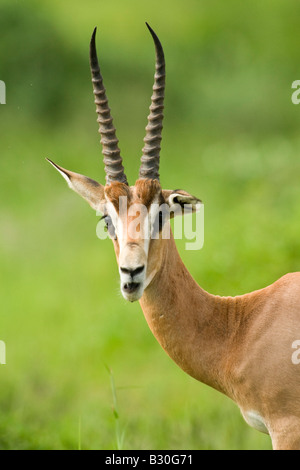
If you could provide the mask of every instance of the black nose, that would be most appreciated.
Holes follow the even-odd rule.
[[[121,267],[120,266],[120,271],[125,274],[129,274],[130,275],[132,279],[137,275],[143,272],[144,268],[144,264],[143,266],[140,266],[134,269],[127,268]]]

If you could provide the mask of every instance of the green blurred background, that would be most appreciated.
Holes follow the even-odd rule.
[[[165,189],[181,187],[201,198],[205,204],[205,243],[201,252],[185,251],[184,240],[177,243],[187,268],[203,288],[214,294],[237,295],[266,286],[287,272],[300,270],[300,108],[291,103],[292,82],[300,78],[299,26],[300,4],[298,0],[187,0],[143,1],[139,0],[34,1],[0,0],[0,78],[7,86],[7,105],[0,105],[0,192],[1,202],[0,225],[0,339],[6,343],[7,365],[0,365],[0,449],[115,449],[118,426],[124,434],[123,449],[270,449],[270,438],[246,426],[235,403],[185,375],[166,355],[153,337],[143,317],[139,304],[127,304],[119,293],[117,264],[110,240],[101,241],[96,238],[97,217],[85,202],[69,190],[62,179],[45,160],[47,156],[63,166],[104,182],[104,173],[91,86],[88,57],[89,40],[94,26],[98,26],[98,53],[129,182],[133,184],[137,176],[153,80],[154,66],[153,42],[143,22],[149,22],[161,39],[165,50],[167,65],[166,105],[161,158],[161,180]],[[118,420],[112,410],[113,398],[107,366],[113,370],[118,404]]]

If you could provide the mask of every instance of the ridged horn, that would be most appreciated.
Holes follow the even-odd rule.
[[[165,80],[165,62],[163,48],[157,36],[150,26],[146,23],[154,41],[156,53],[156,60],[153,93],[151,98],[150,113],[148,117],[148,123],[146,129],[146,135],[144,139],[145,144],[142,151],[141,164],[139,172],[139,178],[150,179],[155,179],[159,181],[159,173],[160,147],[162,128],[164,102]]]
[[[118,146],[118,140],[116,136],[116,131],[113,125],[113,121],[108,104],[108,100],[106,96],[106,91],[104,87],[97,56],[95,41],[97,27],[95,28],[92,35],[90,45],[90,65],[92,78],[94,97],[95,95],[96,112],[98,116],[97,121],[99,124],[99,132],[101,136],[102,152],[104,156],[104,160],[106,176],[106,183],[109,184],[115,181],[124,183],[128,185],[127,179],[125,174],[119,147]]]

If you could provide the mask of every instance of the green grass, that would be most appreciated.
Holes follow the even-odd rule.
[[[114,449],[122,444],[125,449],[270,449],[270,438],[246,426],[235,403],[184,374],[165,354],[151,334],[138,304],[127,304],[119,293],[117,264],[110,240],[100,241],[96,236],[97,217],[84,201],[71,192],[44,158],[48,157],[63,166],[104,182],[104,175],[88,67],[88,43],[93,27],[99,25],[97,42],[105,81],[129,181],[133,183],[137,176],[154,72],[154,50],[143,21],[148,21],[161,37],[167,57],[167,82],[165,122],[161,160],[161,182],[166,189],[180,187],[201,198],[205,204],[205,240],[203,249],[196,253],[183,250],[185,241],[178,241],[179,250],[187,267],[203,288],[214,294],[235,295],[263,287],[287,272],[299,270],[300,262],[299,222],[300,218],[300,108],[291,104],[291,83],[299,77],[298,18],[300,5],[295,1],[252,2],[194,0],[157,2],[103,2],[92,0],[86,2],[28,1],[26,5],[6,0],[0,6],[0,77],[7,85],[7,105],[0,105],[0,202],[0,339],[6,343],[6,365],[0,365],[0,449]],[[112,411],[111,379],[104,364],[113,369],[119,421]],[[116,444],[116,420],[120,426]],[[124,442],[119,441],[125,426]]]

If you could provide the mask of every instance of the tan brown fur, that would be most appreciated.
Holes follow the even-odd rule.
[[[133,282],[139,287],[132,293],[121,292],[130,301],[139,300],[147,322],[158,341],[173,360],[189,375],[225,394],[237,403],[247,422],[271,436],[274,449],[300,449],[300,366],[292,362],[293,342],[300,339],[300,273],[287,274],[268,287],[237,297],[220,297],[209,294],[196,283],[184,265],[178,253],[173,237],[166,239],[160,236],[145,242],[142,221],[138,239],[133,239],[126,230],[113,239],[121,278],[121,288]],[[140,179],[133,188],[122,183],[114,182],[107,186],[92,183],[83,176],[69,171],[52,163],[63,175],[71,188],[85,198],[94,209],[109,212],[110,208],[107,202],[112,202],[114,209],[110,215],[112,220],[119,215],[119,197],[126,196],[128,209],[137,203],[147,206],[146,217],[150,211],[152,203],[171,201],[175,192],[162,189],[157,181]],[[181,203],[196,203],[197,199],[181,190],[178,194]],[[132,218],[126,212],[121,217]]]
[[[105,187],[105,193],[108,199],[114,206],[117,212],[119,212],[119,198],[123,197],[127,197],[127,204],[129,207],[132,197],[132,192],[129,186],[123,183],[117,182],[112,182],[112,183],[106,186]]]
[[[138,179],[135,184],[135,193],[137,198],[137,202],[138,202],[149,208],[152,202],[156,199],[159,204],[163,203],[164,201],[162,194],[162,190],[160,185],[158,181],[156,180]]]
[[[271,435],[274,449],[300,449],[300,366],[292,362],[293,345],[296,340],[300,340],[300,273],[288,274],[269,286],[257,291],[237,297],[220,297],[209,294],[196,283],[184,265],[177,251],[173,237],[168,239],[162,236],[163,229],[168,223],[157,207],[166,202],[171,212],[171,217],[198,210],[200,201],[185,191],[162,190],[159,181],[159,168],[165,80],[165,65],[163,49],[157,36],[147,23],[154,42],[156,54],[155,78],[138,181],[132,187],[128,186],[99,66],[96,51],[95,38],[96,28],[93,33],[90,45],[90,61],[94,93],[103,150],[107,187],[102,185],[79,174],[66,170],[50,161],[65,179],[70,187],[84,198],[94,210],[104,213],[108,232],[113,241],[119,269],[121,291],[124,298],[132,302],[139,300],[148,325],[161,345],[173,360],[186,372],[196,379],[225,394],[237,403],[245,419],[252,426]],[[127,198],[127,212],[120,210],[120,200],[123,196]],[[159,223],[158,231],[154,221]]]
[[[173,239],[161,241],[160,264],[158,271],[151,284],[145,291],[140,303],[149,326],[161,345],[174,361],[189,375],[227,395],[239,405],[243,414],[251,410],[258,412],[263,418],[273,441],[274,448],[300,449],[300,373],[291,360],[291,345],[300,331],[300,273],[293,273],[285,276],[266,288],[245,295],[234,297],[224,297],[214,296],[201,289],[188,272],[181,260]]]

